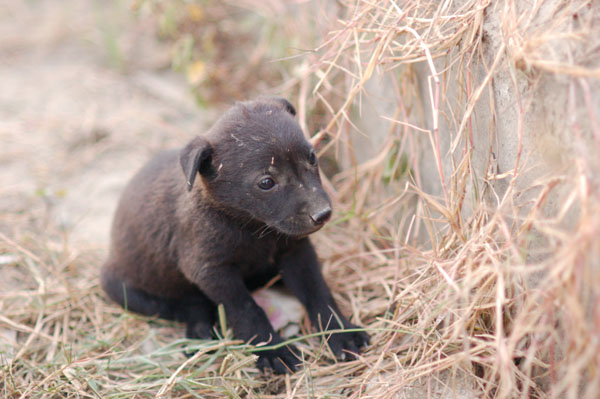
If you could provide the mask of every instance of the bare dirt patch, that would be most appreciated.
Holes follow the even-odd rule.
[[[0,122],[2,198],[2,213],[36,215],[34,223],[42,229],[49,222],[64,230],[75,245],[106,246],[111,216],[119,193],[127,180],[153,152],[178,144],[207,126],[207,112],[199,112],[187,90],[185,81],[170,70],[169,48],[157,40],[153,22],[136,18],[120,3],[66,1],[59,8],[51,1],[26,3],[11,1],[4,5],[0,46]],[[2,225],[2,231],[8,232],[25,229],[28,224],[10,223],[8,219]]]

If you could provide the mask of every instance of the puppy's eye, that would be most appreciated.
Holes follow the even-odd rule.
[[[317,158],[314,150],[311,150],[308,160],[310,164],[314,166],[317,162]]]
[[[259,181],[258,186],[261,189],[265,191],[267,191],[271,189],[275,186],[275,182],[272,178],[268,177],[265,177]]]

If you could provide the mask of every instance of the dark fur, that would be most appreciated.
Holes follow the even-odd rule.
[[[331,214],[330,201],[322,187],[315,159],[311,159],[312,147],[305,139],[293,117],[295,110],[286,100],[279,98],[264,98],[251,102],[239,103],[228,111],[205,135],[196,137],[180,151],[167,151],[156,156],[133,178],[124,191],[114,218],[110,256],[102,270],[102,286],[113,300],[132,311],[187,323],[187,336],[191,338],[209,338],[216,318],[216,304],[224,304],[228,321],[236,337],[253,343],[268,342],[276,344],[283,340],[272,328],[263,310],[252,299],[250,292],[280,274],[284,283],[305,306],[313,325],[327,329],[355,328],[340,314],[321,274],[316,254],[307,236],[322,227]],[[291,346],[259,353],[258,368],[271,368],[280,373],[295,369],[298,360]],[[369,342],[367,334],[353,332],[330,335],[328,342],[333,352],[342,359],[346,352],[356,353]],[[278,183],[266,192],[257,185],[267,175]]]

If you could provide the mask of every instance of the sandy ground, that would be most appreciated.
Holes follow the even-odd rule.
[[[8,0],[0,4],[0,174],[0,210],[2,217],[0,231],[17,238],[33,228],[42,229],[55,225],[64,231],[72,247],[103,250],[107,246],[110,221],[120,190],[138,167],[154,153],[164,148],[180,145],[195,133],[206,127],[213,118],[208,111],[198,110],[183,78],[170,70],[169,47],[157,39],[155,22],[146,17],[135,17],[125,2],[80,1],[76,0],[61,1],[59,8],[56,1],[32,1]]]

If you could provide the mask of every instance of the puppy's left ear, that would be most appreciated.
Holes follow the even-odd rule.
[[[189,192],[192,189],[196,176],[199,172],[203,176],[210,178],[215,172],[212,164],[213,152],[213,148],[209,142],[204,138],[199,136],[195,138],[182,149],[180,153],[180,162],[184,174],[187,180],[187,187]]]
[[[296,111],[292,104],[289,101],[282,97],[276,96],[262,96],[258,98],[260,99],[259,100],[276,104],[289,113],[293,116],[296,116]]]

